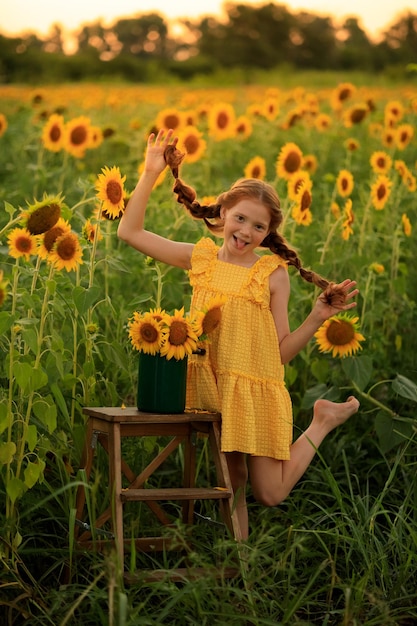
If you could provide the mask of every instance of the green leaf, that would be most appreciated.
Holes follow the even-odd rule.
[[[69,416],[68,408],[66,404],[65,399],[60,388],[56,383],[52,383],[51,387],[51,391],[58,406],[63,416],[69,421],[70,417]]]
[[[4,203],[4,208],[7,213],[8,213],[12,218],[14,214],[16,210],[16,209],[13,205],[6,201]]]
[[[13,442],[2,442],[0,445],[0,464],[4,465],[10,463],[13,459],[14,455],[16,452],[16,444]]]
[[[4,311],[0,313],[0,335],[4,334],[10,329],[14,322],[14,318],[12,314],[8,312]]]
[[[380,446],[383,453],[386,453],[398,445],[402,443],[412,435],[412,428],[411,423],[395,420],[386,411],[382,411],[377,414],[375,422],[375,428],[379,441]]]
[[[323,383],[327,381],[329,377],[329,362],[324,359],[315,359],[311,364],[311,371],[314,377],[321,383]]]
[[[33,404],[33,411],[36,416],[47,428],[49,433],[51,433],[55,431],[57,427],[57,408],[51,396],[49,395],[42,399],[43,400],[38,401]]]
[[[15,378],[18,385],[26,394],[30,389],[31,376],[33,368],[29,363],[21,362],[16,362],[13,366],[13,373]]]
[[[43,476],[43,467],[40,462],[34,463],[29,461],[24,471],[24,482],[26,487],[30,489],[34,486],[41,476]]]
[[[359,389],[363,390],[369,382],[371,378],[373,370],[372,359],[366,355],[361,357],[348,357],[342,361],[342,367],[345,375],[355,383]]]
[[[9,424],[8,413],[8,408],[5,402],[4,402],[0,404],[0,434],[2,434],[7,428]]]
[[[23,494],[25,490],[25,486],[23,482],[19,478],[13,477],[7,482],[6,487],[6,491],[10,499],[13,503]]]
[[[99,297],[101,293],[101,289],[98,286],[94,285],[91,288],[87,289],[81,286],[74,287],[72,295],[74,302],[79,314],[81,315],[85,314],[92,305],[96,302]]]
[[[321,398],[325,398],[333,401],[338,400],[340,396],[339,390],[334,386],[329,388],[324,384],[320,384],[308,389],[305,394],[302,400],[301,407],[303,409],[309,409],[313,407],[316,400]]]
[[[393,381],[392,387],[395,392],[402,397],[417,402],[417,385],[412,381],[404,376],[397,374],[396,378]]]
[[[36,425],[32,424],[30,424],[27,429],[26,442],[27,440],[28,447],[31,452],[34,450],[37,443],[37,429]]]

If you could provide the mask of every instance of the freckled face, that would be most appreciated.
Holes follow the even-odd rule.
[[[269,233],[270,217],[270,213],[269,209],[259,202],[249,199],[244,199],[239,202],[230,209],[226,209],[222,215],[224,218],[224,248],[229,254],[248,257],[254,255],[254,251]]]

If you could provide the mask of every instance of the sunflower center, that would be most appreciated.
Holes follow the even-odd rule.
[[[53,125],[51,129],[50,130],[50,134],[49,134],[51,142],[58,142],[60,139],[62,134],[61,131],[60,127],[57,125]]]
[[[142,324],[140,329],[140,333],[142,340],[148,343],[154,343],[158,338],[158,332],[156,328],[151,324],[146,322]]]
[[[380,200],[384,198],[386,194],[386,189],[384,185],[380,185],[377,190],[377,196],[378,200]]]
[[[58,226],[52,228],[46,232],[44,236],[43,241],[44,246],[48,252],[50,252],[57,238],[64,234],[65,230]]]
[[[22,253],[27,253],[31,251],[32,247],[32,242],[30,238],[28,237],[20,237],[15,241],[15,246],[18,251]]]
[[[285,162],[285,170],[289,173],[293,173],[299,170],[301,165],[301,161],[300,156],[297,152],[293,151],[291,151],[287,156]]]
[[[51,203],[40,207],[33,211],[29,216],[27,220],[27,228],[31,234],[36,235],[45,233],[51,229],[57,222],[61,214],[61,208],[59,204]]]
[[[75,126],[71,133],[71,143],[76,146],[77,146],[81,145],[85,143],[87,138],[87,131],[85,126],[84,125]]]
[[[170,114],[165,117],[165,122],[166,128],[176,129],[179,125],[180,124],[180,120],[178,116],[174,114]]]
[[[73,259],[75,255],[76,251],[76,243],[72,237],[68,237],[63,236],[62,240],[58,242],[57,247],[57,253],[61,259],[65,261]]]
[[[199,143],[198,138],[194,136],[188,136],[186,139],[185,143],[185,147],[188,154],[194,154],[198,151]]]
[[[122,198],[122,189],[119,183],[115,180],[111,180],[107,183],[106,190],[106,194],[109,201],[114,205],[118,205]]]
[[[223,112],[220,112],[217,118],[217,125],[219,129],[222,129],[226,128],[229,122],[229,118],[227,114]]]
[[[259,166],[254,166],[251,173],[252,173],[252,177],[256,179],[260,178],[261,174],[261,171]]]
[[[365,118],[366,114],[366,110],[364,109],[354,109],[351,114],[351,121],[354,123],[359,123]]]
[[[169,335],[169,340],[171,344],[177,346],[185,344],[188,337],[188,332],[187,325],[183,322],[174,320],[171,325]]]
[[[203,334],[208,334],[215,330],[219,324],[221,320],[221,310],[218,306],[208,311],[205,316],[203,322],[202,326],[203,330]]]
[[[333,345],[341,346],[349,344],[354,338],[355,334],[354,327],[349,323],[343,320],[337,321],[331,321],[328,328],[326,333],[329,343]]]
[[[309,209],[311,205],[312,197],[309,191],[304,191],[302,195],[302,197],[300,207],[301,211],[305,211]]]

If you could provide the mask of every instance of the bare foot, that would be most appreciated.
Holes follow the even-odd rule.
[[[358,411],[360,404],[358,400],[353,396],[349,396],[346,402],[341,403],[337,403],[324,399],[320,399],[315,402],[314,407],[313,420],[322,424],[325,428],[327,432],[329,432],[346,421],[350,417]]]

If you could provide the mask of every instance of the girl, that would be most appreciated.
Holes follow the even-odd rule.
[[[341,310],[348,310],[356,305],[352,300],[358,293],[355,282],[348,279],[336,285],[303,268],[297,255],[277,231],[282,219],[279,198],[271,186],[256,179],[243,179],[236,182],[229,191],[220,195],[214,205],[202,206],[197,202],[195,192],[178,178],[178,169],[183,156],[176,148],[177,140],[170,129],[165,135],[164,131],[149,135],[144,170],[119,225],[118,236],[144,254],[165,263],[187,270],[193,287],[192,308],[200,311],[216,295],[226,298],[219,327],[211,334],[205,355],[189,356],[187,392],[187,406],[218,411],[222,414],[222,447],[228,462],[243,537],[248,538],[248,519],[245,492],[249,474],[254,497],[268,507],[282,502],[305,472],[325,436],[358,410],[359,402],[352,396],[343,403],[334,403],[324,399],[316,401],[312,420],[306,431],[293,443],[293,430],[291,401],[284,382],[284,365],[303,349],[324,321]],[[212,239],[203,238],[196,244],[172,241],[144,229],[145,210],[154,184],[168,162],[175,179],[174,192],[193,217],[203,219],[210,231],[224,238],[219,248]],[[306,319],[297,329],[290,331],[288,313],[290,289],[287,265],[295,266],[302,277],[323,290]],[[260,256],[255,252],[258,247],[268,247],[274,254]]]

